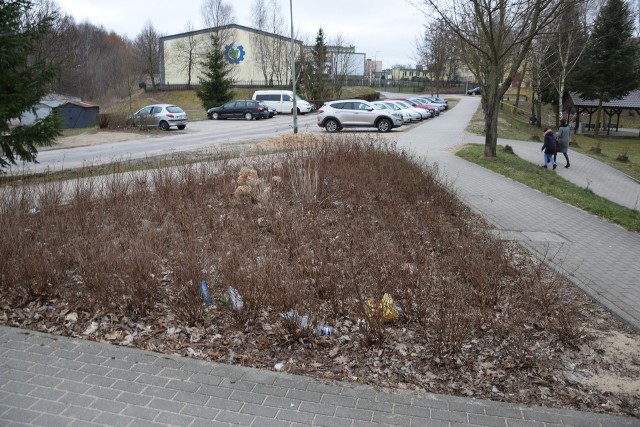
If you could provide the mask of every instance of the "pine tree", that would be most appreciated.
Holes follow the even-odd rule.
[[[203,107],[206,109],[221,105],[234,98],[232,88],[233,81],[230,75],[230,70],[228,65],[221,50],[214,47],[221,45],[215,34],[212,38],[212,48],[207,54],[204,63],[204,78],[200,81],[201,86],[197,93],[197,95],[202,102]]]
[[[596,116],[596,124],[600,123],[602,103],[615,99],[620,99],[639,86],[638,61],[638,47],[632,39],[634,26],[632,13],[624,0],[608,0],[601,9],[596,20],[590,42],[580,63],[580,68],[571,80],[570,85],[571,90],[577,92],[583,99],[599,99],[599,107]]]
[[[39,41],[45,36],[52,26],[55,14],[38,17],[32,22],[27,17],[33,7],[32,0],[10,0],[0,2],[0,169],[16,164],[16,160],[36,162],[37,146],[50,146],[61,133],[61,123],[56,114],[51,114],[32,125],[27,126],[20,123],[19,119],[25,111],[35,111],[35,105],[48,93],[50,84],[55,80],[59,72],[58,68],[47,64],[43,61],[35,59],[33,54]]]
[[[323,100],[330,96],[330,89],[328,79],[326,73],[326,65],[328,61],[328,54],[326,45],[324,39],[324,33],[321,27],[317,33],[316,42],[312,49],[312,62],[311,66],[312,70],[312,81],[308,82],[310,89],[311,98],[315,100]]]

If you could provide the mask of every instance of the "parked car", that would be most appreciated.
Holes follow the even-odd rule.
[[[268,113],[268,118],[271,118],[277,115],[277,110],[274,108],[267,105],[263,102],[260,102],[260,103],[263,107],[267,109]]]
[[[436,115],[436,108],[433,107],[428,105],[424,105],[413,100],[408,98],[393,98],[391,99],[401,101],[415,108],[420,109],[429,110],[431,115],[429,116],[431,117],[435,117]]]
[[[127,125],[155,127],[159,127],[163,130],[169,130],[173,125],[181,130],[186,128],[188,120],[187,113],[178,106],[170,104],[152,104],[144,107],[126,118]]]
[[[417,104],[433,108],[432,112],[433,111],[435,116],[439,116],[441,107],[439,104],[432,103],[429,101],[425,99],[418,97],[413,97],[408,99],[411,101]]]
[[[420,97],[427,100],[428,100],[433,103],[443,106],[443,109],[446,110],[448,109],[448,101],[444,99],[438,97],[432,96],[428,96],[426,97]]]
[[[396,106],[379,101],[373,102],[372,103],[376,108],[381,109],[385,109],[390,111],[390,114],[401,117],[403,120],[403,124],[411,122],[411,117],[408,113],[401,110]]]
[[[399,100],[395,99],[397,100],[387,100],[387,102],[391,102],[397,105],[401,108],[405,108],[409,110],[413,111],[419,114],[420,115],[422,119],[427,119],[431,117],[432,117],[431,111],[427,109],[417,108],[414,107],[409,103]]]
[[[280,113],[293,113],[293,92],[288,90],[260,90],[254,92],[252,99],[264,102],[268,106],[276,109]],[[314,107],[310,103],[302,99],[299,95],[295,95],[297,113],[303,115],[312,111]]]
[[[480,87],[477,87],[467,90],[467,95],[480,95],[481,93],[481,89]]]
[[[317,124],[329,132],[334,132],[342,130],[344,128],[367,127],[374,127],[380,132],[387,132],[394,128],[402,125],[403,121],[401,115],[392,115],[390,110],[377,108],[372,104],[366,101],[357,99],[347,99],[328,102],[323,105],[318,109]]]
[[[228,102],[221,106],[212,108],[207,111],[208,118],[212,120],[233,118],[249,120],[256,119],[269,118],[269,113],[267,108],[261,102],[253,100],[237,100]]]
[[[414,109],[405,108],[404,106],[401,106],[391,101],[383,100],[385,101],[379,101],[402,113],[405,123],[410,122],[417,122],[422,120],[423,118],[422,114],[418,111]]]

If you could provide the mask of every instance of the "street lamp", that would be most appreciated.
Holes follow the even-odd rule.
[[[374,74],[373,72],[374,80],[374,88],[375,86],[376,77],[377,63],[377,54],[381,52],[379,50],[375,52],[374,59]]]
[[[292,81],[293,103],[293,112],[292,110],[293,118],[293,122],[294,134],[298,134],[297,118],[296,85],[295,71],[294,38],[293,14],[292,11],[292,0],[290,0],[290,9],[291,31],[291,53],[290,51],[291,59],[292,72],[291,77]]]

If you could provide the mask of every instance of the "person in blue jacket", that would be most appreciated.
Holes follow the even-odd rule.
[[[556,153],[556,140],[553,134],[553,129],[544,128],[544,138],[543,145],[540,151],[544,151],[544,164],[542,167],[546,169],[550,162],[553,166],[554,171],[557,166],[554,156]]]

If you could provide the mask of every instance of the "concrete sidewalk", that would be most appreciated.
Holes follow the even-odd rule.
[[[502,426],[640,426],[640,419],[566,410],[545,408],[398,390],[381,390],[350,384],[321,382],[304,377],[209,362],[0,326],[0,426],[38,425],[45,426],[287,426]],[[493,224],[498,235],[520,241],[619,316],[637,328],[640,324],[639,259],[640,237],[510,180],[453,156],[451,148],[470,139],[463,130],[479,103],[478,97],[464,97],[456,107],[439,118],[413,128],[399,129],[398,146],[409,148],[438,166],[443,179],[449,182],[466,202]],[[557,219],[552,226],[545,219],[550,213]]]
[[[557,159],[558,166],[555,171],[558,175],[580,187],[590,189],[596,194],[622,206],[636,210],[640,210],[640,183],[629,176],[591,157],[569,149],[568,153],[571,164],[570,168],[565,168],[566,163],[563,154],[558,154]],[[503,139],[498,139],[498,145],[511,145],[516,155],[532,163],[543,165],[543,156],[540,150],[542,143]],[[468,142],[484,144],[484,137],[473,135],[467,135]],[[551,172],[550,165],[547,171]]]
[[[478,143],[478,136],[468,134],[454,123],[466,123],[479,105],[475,97],[463,97],[456,107],[429,126],[417,127],[400,138],[399,147],[410,149],[417,155],[424,155],[429,163],[437,166],[442,176],[465,202],[494,226],[497,234],[506,239],[519,241],[546,262],[635,329],[640,329],[640,236],[558,200],[455,156],[453,147],[470,142]],[[589,166],[590,174],[602,177],[615,175],[609,167],[594,160]],[[540,159],[540,144],[510,141],[522,152],[526,151]],[[608,192],[611,198],[625,199],[624,192],[616,184],[611,184]],[[572,154],[575,159],[575,175],[583,174],[580,162],[587,160]],[[563,169],[563,173],[574,173],[574,159],[571,168]],[[627,201],[634,204],[633,195]]]

